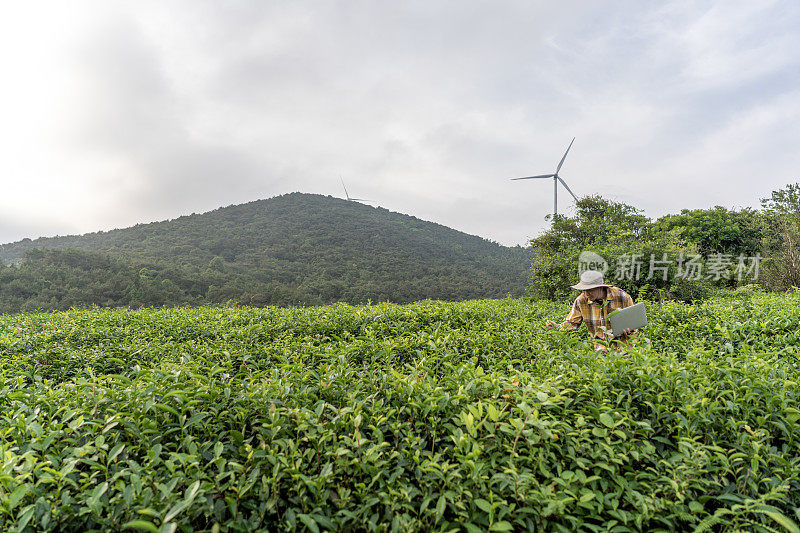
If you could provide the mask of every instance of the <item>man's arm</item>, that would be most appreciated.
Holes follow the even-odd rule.
[[[562,323],[560,324],[550,320],[547,320],[546,325],[549,327],[558,327],[563,330],[570,331],[577,330],[583,320],[583,318],[578,301],[578,299],[576,299],[570,312]]]
[[[633,299],[632,298],[628,293],[623,291],[622,298],[623,302],[622,304],[622,308],[626,308],[634,305]]]

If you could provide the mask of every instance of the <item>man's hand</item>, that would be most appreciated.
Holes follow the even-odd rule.
[[[547,320],[546,322],[546,326],[549,328],[559,327],[559,324],[551,320]]]

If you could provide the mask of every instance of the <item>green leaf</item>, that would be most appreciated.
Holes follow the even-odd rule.
[[[123,450],[125,448],[125,444],[120,443],[115,446],[109,454],[107,461],[109,463],[115,459]]]
[[[485,525],[484,527],[480,527],[474,524],[470,523],[463,523],[464,527],[466,528],[469,533],[481,533],[485,531]]]
[[[614,425],[614,421],[612,417],[607,413],[602,413],[599,417],[599,421],[604,425],[609,428],[613,426]]]
[[[200,480],[196,480],[186,491],[184,497],[186,501],[191,502],[195,497],[200,487]]]
[[[199,489],[200,481],[196,480],[186,491],[184,500],[173,506],[165,516],[163,520],[164,523],[170,522],[172,519],[189,506],[191,505]]]
[[[690,501],[688,505],[689,505],[689,508],[692,513],[699,513],[704,511],[704,506],[700,503],[696,501]]]
[[[513,531],[513,526],[509,522],[505,521],[498,521],[491,525],[490,531]]]
[[[763,505],[763,506],[756,507],[756,510],[768,516],[784,528],[791,533],[800,533],[800,528],[794,520],[784,515],[775,507]]]
[[[17,531],[24,531],[28,523],[32,519],[36,505],[32,504],[26,507],[18,519],[17,527]]]
[[[492,507],[491,503],[484,499],[479,498],[475,500],[475,504],[482,510],[487,513],[491,513],[492,509]]]
[[[31,487],[30,483],[26,483],[19,486],[9,495],[9,508],[11,509],[15,508],[18,504],[25,496],[30,491]]]
[[[104,482],[95,488],[91,495],[87,500],[87,504],[96,511],[98,511],[97,507],[99,503],[100,498],[104,495],[107,490],[109,485],[108,482]]]
[[[121,527],[124,529],[135,529],[152,533],[159,533],[158,529],[155,525],[150,522],[142,520],[134,520],[126,523]]]
[[[285,514],[285,518],[292,530],[296,529],[296,515],[295,511],[291,508],[288,508]]]
[[[155,409],[156,408],[163,411],[168,412],[176,416],[180,416],[177,410],[170,406],[164,404],[158,403],[154,404]]]
[[[720,500],[727,501],[738,504],[743,502],[742,497],[732,493],[724,493],[717,496],[716,495],[716,499]]]
[[[314,533],[319,533],[319,529],[317,524],[315,520],[310,516],[306,514],[298,514],[297,517]]]
[[[441,519],[445,511],[447,501],[443,493],[438,500],[436,507],[436,516],[435,523],[438,523]]]

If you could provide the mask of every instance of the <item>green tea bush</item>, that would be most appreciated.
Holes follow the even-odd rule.
[[[317,308],[114,310],[2,316],[0,322],[0,528],[7,531],[252,531],[256,530],[361,531],[646,531],[703,530],[796,531],[800,496],[800,413],[798,407],[800,295],[753,294],[714,299],[695,305],[670,302],[648,304],[651,323],[631,348],[598,356],[585,332],[567,334],[544,328],[544,319],[565,316],[570,303],[528,302],[521,299],[351,307],[343,304]]]

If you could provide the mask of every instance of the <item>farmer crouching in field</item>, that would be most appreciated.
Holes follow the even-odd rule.
[[[559,324],[548,319],[546,323],[548,328],[557,327],[563,330],[574,331],[578,329],[581,323],[585,323],[590,334],[594,338],[609,341],[613,339],[627,344],[628,337],[636,332],[635,330],[626,330],[619,335],[614,335],[610,328],[607,316],[615,310],[624,308],[634,305],[631,296],[621,289],[604,283],[602,272],[590,270],[582,273],[580,277],[580,282],[572,287],[583,292],[576,299],[572,309],[563,323]],[[605,350],[607,346],[595,342],[595,350]]]

